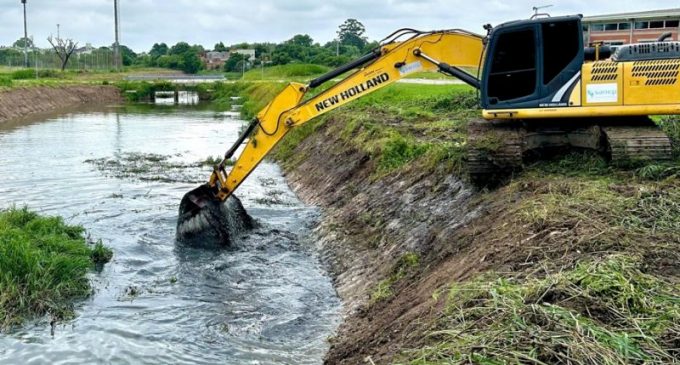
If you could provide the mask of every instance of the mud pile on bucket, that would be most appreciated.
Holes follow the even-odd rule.
[[[180,204],[176,235],[176,240],[180,243],[197,247],[218,247],[231,245],[238,236],[244,232],[254,228],[255,222],[248,214],[239,199],[232,195],[224,203],[218,200],[208,199],[201,202],[200,207],[196,202],[194,197],[209,188],[205,185],[184,196]]]

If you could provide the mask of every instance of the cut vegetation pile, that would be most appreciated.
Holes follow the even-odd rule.
[[[663,281],[642,271],[641,260],[625,255],[615,255],[577,264],[574,269],[550,274],[545,277],[520,280],[505,278],[481,278],[454,285],[449,289],[438,330],[429,333],[428,345],[412,354],[411,364],[472,363],[495,364],[512,363],[557,364],[608,364],[649,363],[668,364],[678,360],[680,353],[680,303],[677,297],[680,286]]]
[[[439,86],[396,84],[293,130],[273,154],[286,168],[290,182],[305,201],[324,206],[326,215],[318,231],[322,255],[333,273],[339,293],[345,302],[348,316],[332,343],[326,362],[333,364],[383,363],[422,364],[580,364],[669,363],[680,362],[680,160],[680,124],[666,117],[658,122],[673,139],[677,159],[669,163],[613,167],[597,154],[575,153],[530,165],[503,187],[492,191],[475,191],[465,183],[467,122],[479,116],[475,93],[465,86]],[[275,88],[256,86],[261,93],[256,102]]]
[[[84,231],[83,227],[66,225],[60,217],[43,217],[26,209],[12,209],[0,211],[0,329],[5,330],[20,324],[27,319],[48,315],[55,321],[71,318],[74,313],[73,301],[89,296],[92,290],[87,275],[90,270],[109,261],[113,253],[101,243],[88,244],[83,236]]]
[[[670,364],[680,360],[680,199],[680,179],[675,175],[650,179],[639,175],[657,164],[634,170],[618,170],[610,167],[598,156],[574,154],[558,160],[538,163],[502,189],[479,196],[489,213],[462,234],[471,241],[475,258],[482,254],[481,269],[467,279],[443,285],[434,297],[440,311],[430,317],[425,340],[414,340],[411,347],[421,350],[407,351],[401,360],[414,364],[456,363],[609,364],[640,363]]]

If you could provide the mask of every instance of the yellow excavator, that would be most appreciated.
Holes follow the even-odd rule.
[[[470,123],[468,141],[468,168],[472,178],[478,180],[496,174],[521,168],[523,159],[528,154],[546,148],[572,147],[599,150],[615,161],[646,159],[663,160],[671,158],[671,141],[648,117],[652,115],[680,114],[680,42],[666,41],[664,37],[656,42],[620,46],[614,53],[607,47],[585,47],[580,15],[574,16],[535,18],[510,22],[494,27],[487,25],[485,36],[458,29],[425,32],[408,29],[398,30],[382,41],[380,46],[368,54],[305,84],[291,83],[258,114],[214,169],[208,183],[186,194],[180,206],[179,236],[200,230],[202,226],[216,224],[200,214],[205,206],[226,201],[262,160],[290,130],[328,112],[417,72],[441,72],[459,79],[479,91],[482,119]],[[304,98],[310,91],[351,71],[348,76],[313,97]],[[227,164],[243,145],[242,151],[228,172]],[[476,77],[466,70],[479,69]]]

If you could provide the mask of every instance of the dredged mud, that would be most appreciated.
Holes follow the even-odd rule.
[[[197,206],[191,200],[191,194],[201,194],[206,196],[210,194],[208,185],[203,185],[183,197],[179,207],[176,234],[176,239],[180,243],[194,247],[223,247],[230,246],[241,235],[255,227],[255,222],[246,211],[241,202],[236,196],[232,195],[224,202],[212,200],[207,200],[202,208]]]

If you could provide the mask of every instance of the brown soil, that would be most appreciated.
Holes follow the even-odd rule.
[[[0,92],[0,124],[14,119],[23,118],[38,114],[57,111],[76,106],[87,104],[91,105],[121,103],[122,99],[119,89],[113,86],[93,85],[68,85],[70,86],[18,88]]]
[[[452,282],[465,280],[485,272],[507,273],[516,276],[553,272],[573,266],[580,260],[606,252],[634,251],[644,257],[648,268],[675,280],[680,276],[677,263],[680,258],[678,235],[650,237],[642,233],[612,230],[603,234],[602,227],[607,224],[594,215],[592,219],[564,219],[538,225],[525,223],[518,218],[518,211],[526,200],[554,189],[569,188],[549,179],[538,179],[525,184],[515,183],[489,193],[479,193],[446,171],[423,171],[414,167],[377,179],[373,176],[376,166],[369,156],[344,143],[338,136],[343,124],[341,120],[331,119],[296,148],[296,156],[302,156],[302,163],[286,168],[290,185],[305,201],[323,207],[325,216],[316,232],[322,256],[334,277],[336,288],[345,305],[345,318],[326,358],[326,364],[390,363],[405,350],[419,348],[438,317],[444,300],[433,299],[433,294],[448,287]],[[392,297],[371,304],[370,296],[380,281],[390,276],[402,255],[411,252],[420,255],[420,265],[394,284]],[[643,246],[635,242],[667,242],[666,246]],[[612,190],[626,194],[628,187],[612,186]]]

